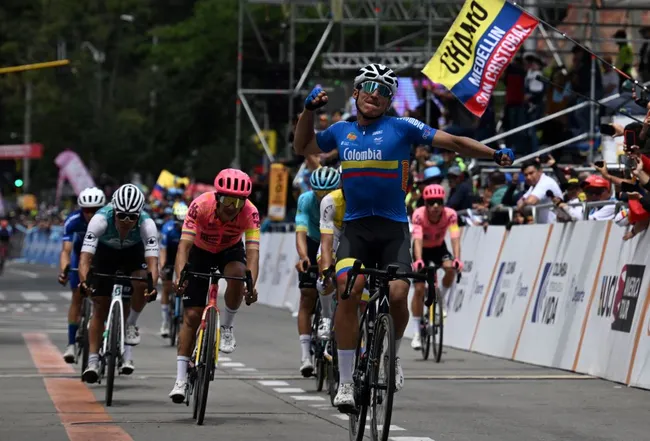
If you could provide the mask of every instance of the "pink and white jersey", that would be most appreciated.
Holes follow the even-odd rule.
[[[414,212],[412,216],[413,231],[412,234],[413,239],[423,239],[423,248],[433,248],[442,246],[448,228],[452,238],[459,238],[460,232],[457,222],[457,215],[456,211],[448,207],[444,207],[440,220],[435,224],[430,222],[427,214],[426,207],[419,207]]]

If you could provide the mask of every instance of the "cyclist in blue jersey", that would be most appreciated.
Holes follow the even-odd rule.
[[[182,226],[188,211],[188,207],[184,203],[178,205],[173,208],[173,218],[164,223],[160,232],[160,253],[159,264],[161,265],[160,272],[163,283],[163,290],[161,300],[161,306],[162,322],[160,332],[162,338],[168,337],[170,330],[170,295],[172,291],[172,282],[176,255],[181,236]]]
[[[77,203],[80,208],[70,213],[65,222],[60,255],[60,273],[57,278],[60,284],[65,285],[68,281],[68,274],[64,273],[65,267],[78,268],[80,254],[88,223],[97,211],[106,204],[106,198],[104,192],[97,187],[84,189],[78,196]],[[75,342],[80,318],[81,300],[78,272],[73,271],[69,273],[70,288],[73,291],[68,313],[68,343],[63,355],[64,360],[68,363],[75,363]]]
[[[339,187],[340,181],[340,175],[336,169],[329,167],[322,167],[315,170],[310,177],[311,190],[300,195],[297,204],[297,209],[295,218],[296,230],[296,247],[299,257],[296,267],[299,273],[300,301],[298,315],[298,327],[301,350],[301,361],[300,372],[306,378],[313,374],[314,368],[311,358],[311,317],[315,310],[317,294],[316,285],[318,274],[317,269],[313,271],[309,270],[310,266],[317,265],[317,256],[320,243],[320,202],[325,196]],[[320,322],[318,331],[318,335],[329,333],[329,322],[326,329],[320,329],[326,325]],[[326,303],[331,305],[331,296],[327,296]]]
[[[13,233],[13,229],[9,222],[6,218],[2,218],[4,219],[0,219],[0,273],[2,272],[4,265],[6,259],[9,253],[10,240]]]
[[[318,134],[314,133],[314,111],[328,103],[327,93],[316,87],[305,100],[305,108],[295,128],[294,145],[297,154],[306,155],[327,152],[338,149],[342,164],[343,189],[346,197],[345,227],[341,235],[336,258],[337,283],[338,293],[344,289],[348,271],[355,259],[361,260],[366,267],[384,267],[395,262],[404,271],[411,270],[410,238],[406,208],[404,201],[409,179],[410,146],[424,144],[455,151],[466,157],[493,159],[500,165],[509,165],[515,157],[510,149],[494,150],[470,138],[454,136],[432,128],[415,119],[384,116],[397,92],[398,80],[393,71],[382,64],[371,64],[360,69],[355,77],[353,95],[357,110],[357,122],[338,122]],[[343,412],[351,412],[355,405],[352,380],[354,356],[358,330],[358,306],[365,280],[359,276],[349,300],[338,303],[335,323],[340,375],[340,387],[333,403]],[[403,334],[409,320],[408,298],[409,280],[399,280],[391,283],[390,308],[396,331],[396,350],[400,347]],[[396,391],[403,387],[404,377],[398,356],[396,360]]]
[[[97,273],[113,274],[119,270],[134,277],[146,277],[146,269],[150,270],[154,281],[158,280],[158,233],[155,223],[143,209],[145,198],[143,193],[133,184],[127,184],[118,188],[112,198],[112,202],[98,211],[89,222],[81,250],[79,266],[80,289],[86,292],[90,291],[87,282],[91,261]],[[98,352],[111,298],[112,282],[102,279],[96,283],[92,292],[94,307],[89,329],[89,353],[88,366],[82,375],[83,382],[92,383],[97,382],[99,371]],[[140,337],[137,326],[137,320],[145,305],[145,300],[154,301],[157,294],[155,287],[151,293],[146,292],[145,282],[132,282],[133,293],[129,303],[124,304],[124,311],[126,322],[124,361],[119,370],[121,374],[130,375],[134,370],[132,347],[140,343]]]

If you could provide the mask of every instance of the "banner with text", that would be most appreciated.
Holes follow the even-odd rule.
[[[94,181],[80,157],[73,150],[64,150],[55,158],[55,162],[59,169],[59,175],[57,184],[56,197],[57,204],[60,199],[63,185],[66,180],[70,183],[76,195],[79,195],[84,189],[95,186]]]

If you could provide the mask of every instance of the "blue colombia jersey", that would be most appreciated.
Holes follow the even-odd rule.
[[[371,216],[378,216],[400,222],[408,222],[406,208],[404,202],[409,178],[410,146],[421,144],[432,145],[436,130],[413,118],[398,118],[385,116],[367,126],[361,126],[356,122],[339,122],[316,134],[317,144],[322,151],[329,152],[337,148],[341,159],[343,186],[346,198],[346,209],[344,221],[348,221]]]
[[[177,223],[173,218],[164,223],[161,229],[160,233],[161,237],[160,244],[162,248],[174,248],[178,247],[181,235],[182,228],[180,223]]]
[[[88,224],[85,219],[81,210],[77,210],[70,213],[66,219],[64,225],[64,231],[62,241],[67,242],[73,242],[73,249],[75,253],[79,254],[83,243],[83,240]]]

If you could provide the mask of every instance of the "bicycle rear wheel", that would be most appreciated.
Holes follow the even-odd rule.
[[[419,329],[421,342],[421,349],[423,360],[427,360],[429,358],[431,343],[431,327],[430,316],[432,309],[431,305],[429,308],[425,307],[420,323]]]
[[[381,314],[376,322],[374,340],[371,357],[369,379],[371,390],[371,401],[372,411],[370,428],[373,441],[388,441],[392,412],[393,400],[395,389],[396,354],[395,341],[395,332],[392,317],[387,314]]]
[[[121,320],[122,320],[119,304],[117,302],[113,304],[111,320],[108,336],[108,351],[104,355],[106,362],[107,374],[106,372],[107,379],[105,395],[105,400],[106,406],[112,406],[114,379],[120,343]]]
[[[170,332],[169,336],[170,340],[170,346],[175,347],[177,343],[177,334],[180,327],[182,318],[182,314],[180,314],[180,307],[179,303],[180,301],[180,297],[174,296],[174,308],[171,315],[170,326]]]
[[[350,441],[362,441],[364,436],[365,426],[369,402],[368,378],[368,360],[370,340],[368,336],[365,318],[361,323],[355,357],[353,377],[355,392],[355,402],[356,406],[353,413],[349,413],[349,437]]]
[[[198,393],[198,404],[197,425],[203,425],[208,397],[209,384],[213,374],[215,359],[216,327],[217,318],[215,308],[210,308],[206,317],[206,326],[202,341],[200,359],[197,371],[198,372],[197,381],[199,386]]]
[[[433,309],[433,322],[431,327],[433,336],[433,343],[434,359],[436,363],[440,363],[442,355],[443,349],[444,322],[443,311],[443,305],[442,298],[439,291],[437,291],[432,307]]]
[[[315,378],[316,380],[316,391],[322,391],[325,377],[325,369],[326,369],[324,357],[324,347],[323,343],[318,336],[318,330],[321,314],[320,302],[317,300],[316,310],[313,318],[311,332],[311,351],[314,357],[314,361],[316,372]]]
[[[89,347],[88,327],[90,322],[91,308],[91,302],[89,298],[84,296],[82,303],[82,311],[80,324],[77,335],[77,341],[78,349],[77,354],[81,356],[81,373],[82,375],[88,365]]]
[[[331,332],[331,338],[329,344],[329,352],[331,360],[327,362],[327,377],[328,391],[330,398],[332,406],[334,406],[334,399],[338,391],[339,381],[338,360],[337,347],[334,332]]]

